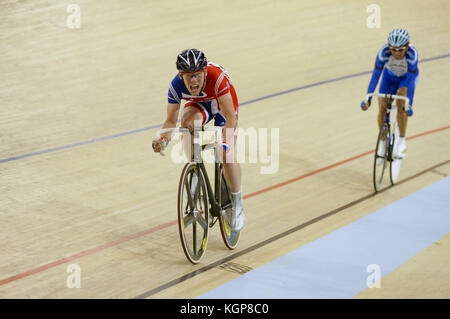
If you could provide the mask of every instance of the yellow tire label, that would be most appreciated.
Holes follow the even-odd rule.
[[[231,232],[230,231],[229,225],[228,224],[225,218],[223,218],[223,222],[225,230],[227,237],[229,237]]]

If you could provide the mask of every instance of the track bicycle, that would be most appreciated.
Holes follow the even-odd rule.
[[[375,192],[378,192],[381,188],[385,171],[389,161],[390,165],[390,177],[391,185],[393,185],[397,182],[400,171],[402,160],[402,158],[395,156],[398,138],[400,137],[397,121],[397,114],[398,110],[396,105],[392,105],[395,99],[405,101],[405,107],[409,108],[409,101],[408,97],[391,94],[372,93],[367,95],[366,96],[366,101],[372,96],[388,98],[387,104],[385,120],[379,131],[375,151],[373,171],[373,183]],[[383,141],[385,141],[385,148],[384,152],[379,151],[382,147]],[[394,118],[392,128],[390,121],[391,115]],[[382,156],[378,154],[382,152]]]
[[[219,157],[220,152],[217,150],[222,148],[222,144],[217,142],[201,145],[199,143],[199,133],[206,131],[216,131],[216,136],[224,128],[218,126],[206,127],[194,127],[191,131],[187,128],[169,128],[159,130],[157,134],[158,138],[164,133],[190,133],[191,147],[191,161],[184,166],[180,178],[178,190],[178,228],[183,250],[188,260],[194,264],[199,263],[205,254],[208,242],[209,230],[219,221],[222,238],[227,248],[232,249],[237,247],[240,237],[240,231],[232,231],[231,226],[232,222],[231,217],[232,212],[231,193],[225,178],[223,164]],[[214,149],[215,166],[214,171],[214,189],[211,185],[202,157],[202,151]]]

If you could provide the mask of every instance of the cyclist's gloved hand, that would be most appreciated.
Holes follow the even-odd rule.
[[[223,141],[222,144],[223,150],[224,148],[225,153],[228,153],[231,148],[230,147],[227,143]]]
[[[406,112],[409,117],[411,117],[413,114],[413,110],[411,106],[410,106],[408,110]]]
[[[361,106],[361,110],[365,111],[370,107],[371,103],[371,98],[369,98],[368,101],[363,100],[361,103],[360,108]]]
[[[222,146],[224,152],[227,153],[228,153],[231,148],[223,139],[222,141],[218,141],[216,142],[216,146]]]
[[[225,141],[220,141],[222,142],[218,142],[218,145],[222,146],[224,152],[227,153],[228,153],[231,148],[230,147]]]
[[[155,152],[159,152],[164,151],[167,146],[168,142],[167,138],[166,137],[162,137],[158,139],[154,139],[152,142],[152,147],[154,151]]]

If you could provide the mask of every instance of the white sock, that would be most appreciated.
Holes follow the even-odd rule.
[[[405,143],[405,137],[399,137],[399,143]]]
[[[242,204],[242,200],[241,191],[240,191],[236,193],[231,192],[232,203],[234,207],[241,206]]]

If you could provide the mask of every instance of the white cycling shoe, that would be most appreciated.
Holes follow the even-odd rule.
[[[231,223],[231,230],[237,232],[239,232],[244,227],[245,221],[245,215],[244,210],[242,206],[237,206],[236,208],[234,207],[232,208]]]
[[[399,144],[396,149],[395,156],[396,158],[403,159],[406,155],[406,142],[403,138],[403,141],[399,141]]]

